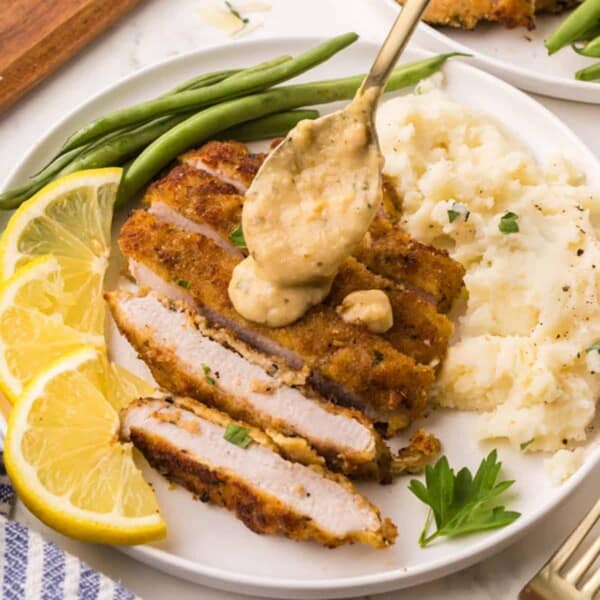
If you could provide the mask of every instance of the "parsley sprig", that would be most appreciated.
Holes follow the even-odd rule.
[[[506,511],[504,507],[499,505],[494,506],[492,501],[509,488],[515,481],[496,482],[502,464],[497,461],[497,453],[495,449],[482,462],[474,477],[466,467],[460,470],[456,475],[444,455],[434,466],[428,465],[425,472],[426,485],[417,479],[410,481],[409,490],[431,509],[419,539],[420,546],[424,547],[437,538],[443,536],[452,537],[504,527],[517,519],[521,514],[513,511]],[[436,530],[429,534],[431,521],[435,521]]]

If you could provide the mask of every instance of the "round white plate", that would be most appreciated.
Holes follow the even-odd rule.
[[[392,549],[378,550],[358,545],[329,550],[312,543],[298,543],[279,537],[257,535],[248,530],[227,511],[195,501],[182,489],[170,490],[162,478],[148,469],[148,475],[154,484],[168,525],[168,538],[159,544],[122,549],[128,554],[159,569],[202,584],[244,593],[281,598],[337,598],[377,592],[413,585],[462,569],[504,548],[567,497],[584,477],[600,462],[600,447],[588,449],[584,466],[563,487],[553,488],[544,474],[541,456],[524,455],[499,443],[499,456],[504,463],[503,476],[517,480],[509,500],[511,508],[522,512],[522,517],[509,527],[490,533],[437,543],[423,551],[416,542],[426,516],[426,508],[407,491],[408,477],[388,487],[365,483],[359,487],[397,523],[401,534]],[[259,62],[285,52],[297,54],[320,40],[295,38],[265,40],[232,44],[181,56],[142,71],[122,81],[75,110],[41,139],[14,171],[7,184],[17,183],[48,159],[69,132],[98,115],[160,93],[197,73]],[[500,80],[456,60],[446,66],[448,94],[457,101],[494,114],[543,161],[548,152],[560,150],[576,160],[593,184],[600,186],[600,165],[587,148],[553,115],[524,94]],[[478,444],[472,433],[477,416],[436,410],[423,425],[439,436],[452,466],[475,468],[492,447]],[[376,45],[359,42],[302,79],[332,78],[365,71],[377,51]],[[144,368],[121,338],[112,334],[111,349],[114,359],[141,374]],[[427,56],[423,51],[408,50],[402,60],[413,60]],[[119,260],[114,260],[109,285],[114,285]],[[125,210],[116,220],[116,228],[125,216]]]
[[[568,48],[548,57],[544,42],[558,26],[565,15],[541,15],[536,18],[536,30],[528,31],[524,28],[508,29],[498,24],[481,24],[473,31],[464,31],[448,27],[437,29],[426,24],[421,24],[413,41],[424,48],[436,52],[460,52],[472,54],[474,63],[481,68],[525,90],[551,97],[590,103],[600,103],[600,82],[587,82],[575,80],[573,73],[594,63],[594,59],[583,57]],[[399,9],[395,0],[386,0],[380,4],[390,22]]]

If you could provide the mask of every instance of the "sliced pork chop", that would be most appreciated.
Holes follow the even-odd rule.
[[[180,161],[195,168],[204,170],[236,188],[241,194],[245,193],[266,157],[265,153],[252,153],[245,144],[234,141],[212,141],[204,144],[201,148],[187,152],[180,157]]]
[[[130,261],[130,270],[140,285],[147,285],[168,296],[175,291],[178,298],[191,302],[210,322],[231,330],[240,339],[258,350],[282,357],[293,368],[307,367],[310,373],[309,382],[326,398],[338,403],[358,407],[378,422],[378,414],[394,415],[396,427],[405,426],[422,414],[427,402],[427,390],[433,379],[432,369],[399,352],[384,339],[344,322],[331,306],[321,305],[313,308],[299,321],[290,326],[274,329],[246,321],[233,308],[227,292],[232,270],[239,260],[205,236],[181,230],[144,211],[136,211],[123,226],[120,237],[121,250]]]
[[[344,263],[334,281],[331,293],[326,301],[334,307],[342,302],[344,296],[354,291],[369,289],[380,289],[386,291],[391,302],[393,313],[393,327],[383,335],[395,347],[420,363],[437,365],[444,359],[453,328],[450,320],[436,310],[435,306],[412,289],[371,272],[366,266],[351,258]],[[212,176],[187,166],[175,168],[162,179],[151,186],[145,196],[145,201],[150,205],[150,212],[181,229],[206,235],[223,247],[239,255],[240,250],[230,243],[229,237],[240,223],[243,197],[235,194],[233,198],[212,194],[211,189],[218,186],[220,182],[208,183]]]
[[[423,292],[433,300],[440,311],[447,312],[463,289],[465,271],[463,266],[449,257],[447,252],[415,241],[407,233],[392,225],[386,218],[376,217],[372,223],[368,232],[353,255],[372,271],[402,285],[408,284],[414,288]]]
[[[143,201],[149,208],[149,212],[183,229],[209,237],[224,248],[239,256],[241,252],[228,238],[239,224],[244,198],[240,195],[235,187],[205,172],[184,164],[175,167],[164,177],[150,185],[145,193]],[[201,219],[196,215],[202,215]]]
[[[390,453],[369,422],[361,413],[329,403],[308,395],[310,391],[286,385],[277,375],[279,368],[270,361],[266,361],[275,373],[270,375],[263,366],[250,361],[257,353],[233,338],[225,331],[211,328],[204,319],[180,304],[160,298],[153,293],[108,292],[106,298],[117,325],[150,369],[157,382],[172,393],[196,399],[265,430],[274,430],[284,435],[282,451],[291,446],[293,455],[300,460],[298,445],[284,436],[302,436],[323,456],[334,470],[348,474],[386,481],[390,479]],[[308,452],[306,463],[314,462],[314,455]]]
[[[392,181],[384,176],[383,198],[381,213],[372,224],[368,233],[355,253],[355,257],[372,271],[414,291],[425,299],[436,304],[440,312],[447,312],[463,288],[464,268],[450,257],[446,251],[418,242],[396,226],[401,214],[401,200],[396,193]],[[177,167],[155,185],[164,191],[164,202],[175,212],[166,219],[191,231],[201,231],[194,228],[210,226],[229,244],[228,238],[235,225],[240,223],[243,198],[239,197],[238,214],[230,213],[220,200],[212,204],[215,212],[207,213],[209,204],[192,201],[184,211],[179,208],[186,205],[187,196],[193,199],[197,196],[191,190],[194,184],[191,171],[181,172]],[[183,155],[180,160],[190,168],[204,169],[216,178],[221,178],[226,185],[233,184],[240,193],[244,194],[267,154],[252,154],[245,145],[238,142],[213,141]],[[149,200],[152,205],[160,200],[154,192]]]
[[[349,542],[361,542],[376,547],[386,547],[395,540],[398,531],[391,521],[381,519],[378,509],[356,491],[347,478],[316,467],[309,467],[284,459],[266,435],[240,422],[234,424],[223,414],[186,399],[168,398],[163,400],[143,399],[132,402],[122,413],[122,439],[131,441],[142,453],[151,465],[170,480],[183,486],[203,500],[228,508],[249,528],[256,533],[278,533],[297,540],[313,539],[331,548]],[[228,441],[225,436],[228,425],[245,428],[239,432],[250,442],[245,448]]]

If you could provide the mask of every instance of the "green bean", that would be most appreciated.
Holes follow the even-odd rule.
[[[91,149],[82,154],[60,171],[60,176],[80,170],[106,167],[119,165],[138,153],[163,134],[181,122],[190,117],[190,113],[184,113],[179,115],[159,118],[115,136],[105,144],[92,145]]]
[[[14,208],[37,191],[56,176],[60,176],[80,170],[119,165],[139,152],[150,143],[175,125],[194,114],[187,112],[173,117],[162,117],[141,125],[114,132],[106,135],[84,148],[78,147],[56,158],[31,181],[0,195],[0,210]],[[284,121],[271,123],[267,122],[262,125],[265,133],[271,125],[274,138],[285,126]],[[258,124],[248,129],[246,140],[260,139]],[[252,68],[265,68],[277,62],[281,63],[291,59],[285,56]],[[314,111],[304,111],[311,114],[301,118],[310,118]],[[200,78],[196,78],[196,85],[199,85]],[[212,78],[216,74],[210,74]]]
[[[275,67],[293,60],[293,56],[289,55],[283,55],[281,56],[258,64],[252,67],[245,69],[240,70],[238,73],[234,74],[228,78],[228,82],[234,81],[238,80],[247,75],[260,72]]]
[[[267,115],[300,107],[351,99],[362,82],[364,74],[340,79],[282,87],[252,95],[227,101],[199,112],[175,126],[147,147],[137,158],[123,176],[118,193],[117,204],[122,204],[133,196],[163,168],[184,151],[208,139],[219,132],[247,121],[261,118]],[[414,84],[437,71],[448,58],[457,54],[453,53],[438,56],[401,66],[394,71],[387,86],[386,91],[392,91]]]
[[[112,131],[135,123],[144,122],[156,117],[200,108],[227,99],[262,90],[294,77],[323,62],[356,40],[358,36],[352,32],[337,37],[305,52],[294,59],[272,67],[236,77],[232,80],[226,79],[214,85],[194,90],[190,90],[152,100],[109,114],[85,126],[71,136],[63,147],[63,151],[93,140]]]
[[[575,41],[588,30],[597,24],[600,19],[600,2],[597,0],[585,0],[582,4],[571,13],[545,43],[548,53],[551,55]]]
[[[596,63],[586,68],[580,70],[576,72],[575,77],[577,80],[584,81],[595,81],[600,80],[600,63]]]
[[[293,59],[292,55],[284,55],[245,69],[236,69],[209,73],[201,75],[187,81],[161,96],[162,97],[179,93],[185,91],[197,89],[218,83],[226,79],[230,79],[243,73],[258,71],[278,65]]]
[[[573,44],[573,49],[578,53],[584,56],[589,57],[600,57],[600,35],[583,45]]]
[[[164,116],[144,123],[144,128],[139,124],[119,129],[103,136],[88,145],[85,156],[80,157],[79,161],[71,167],[63,170],[60,174],[64,174],[85,168],[98,168],[112,164],[120,164],[121,156],[136,150],[140,150],[164,131],[160,126],[164,123]],[[239,69],[215,72],[206,74],[187,81],[165,95],[175,94],[188,89],[196,89],[214,84],[244,72],[251,72],[256,71],[286,62],[293,57],[286,55],[262,63],[247,69]],[[140,139],[141,145],[129,140],[123,144],[122,135],[134,132]],[[175,123],[190,116],[193,112],[185,112]],[[106,162],[107,157],[114,157],[114,162]],[[155,137],[148,138],[152,131],[156,131]],[[104,148],[110,144],[112,145],[110,149]],[[99,152],[93,153],[94,149]]]
[[[82,153],[84,149],[80,147],[74,149],[54,160],[46,166],[27,182],[20,186],[15,187],[0,194],[0,210],[9,210],[17,207],[52,180],[57,174],[77,156]]]
[[[161,97],[179,93],[191,89],[195,89],[206,86],[215,84],[227,78],[240,72],[239,68],[232,70],[228,70],[208,73],[198,76],[183,83],[164,94]]]
[[[231,128],[221,132],[217,135],[217,139],[225,140],[229,139],[244,142],[276,138],[284,136],[301,120],[318,118],[319,114],[317,110],[291,110],[260,118]]]
[[[590,41],[594,39],[600,35],[600,23],[589,29],[578,37],[575,41],[576,42],[586,41]]]

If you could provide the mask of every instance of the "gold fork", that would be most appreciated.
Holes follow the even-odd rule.
[[[600,518],[600,501],[599,499],[587,515],[552,557],[519,594],[519,600],[592,600],[600,589],[600,568],[594,573],[590,575],[582,586],[582,581],[589,568],[600,555],[600,536],[596,539],[579,559],[565,573],[561,574],[563,568]]]

